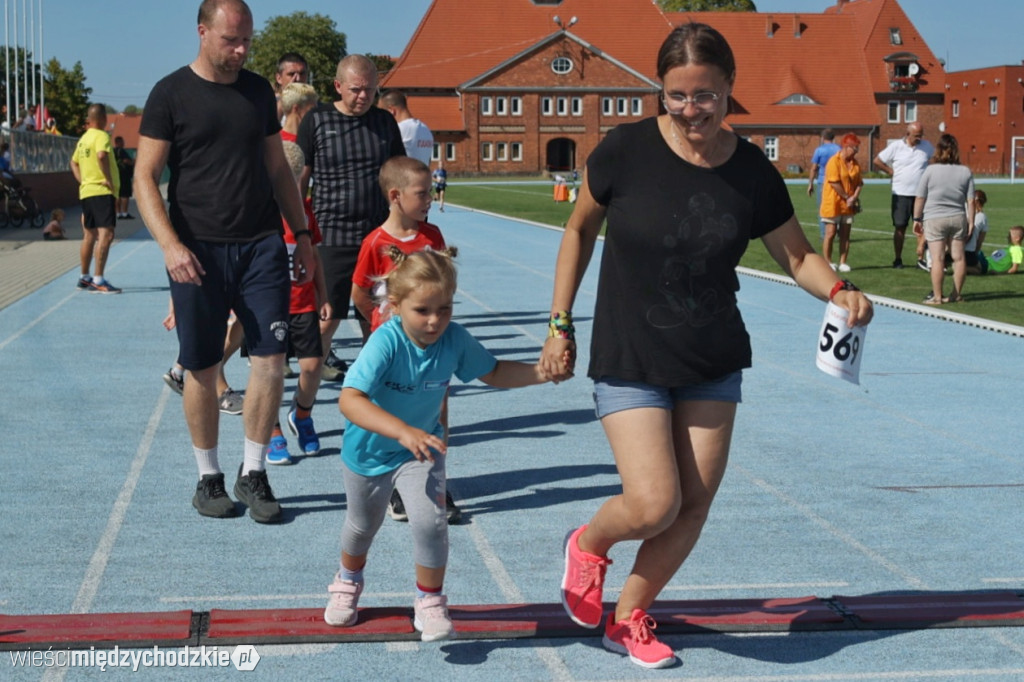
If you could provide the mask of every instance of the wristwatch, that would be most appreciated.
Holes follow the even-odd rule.
[[[841,291],[860,291],[859,288],[847,279],[842,279],[834,284],[829,295],[829,302],[833,301],[834,297]]]

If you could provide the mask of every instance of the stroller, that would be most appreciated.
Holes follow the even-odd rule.
[[[14,178],[4,178],[0,183],[0,227],[14,226],[19,228],[27,220],[32,227],[42,227],[46,221],[46,217],[30,194],[30,189],[24,186]]]

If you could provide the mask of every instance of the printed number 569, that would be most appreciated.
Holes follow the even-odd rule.
[[[826,323],[819,347],[822,352],[827,352],[831,350],[834,357],[839,361],[844,362],[848,360],[854,361],[859,350],[860,338],[852,332],[846,334],[836,341],[834,334],[840,330],[830,323]]]

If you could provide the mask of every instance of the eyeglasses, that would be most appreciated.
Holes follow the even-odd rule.
[[[711,92],[700,92],[689,98],[682,95],[663,93],[662,98],[662,102],[668,112],[673,113],[681,113],[687,104],[692,104],[696,109],[708,112],[714,110],[720,97],[719,93]]]

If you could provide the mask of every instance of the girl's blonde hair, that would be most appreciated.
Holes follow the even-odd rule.
[[[454,297],[457,286],[457,273],[453,260],[457,254],[457,249],[452,246],[440,251],[428,249],[407,254],[396,246],[390,246],[387,253],[395,265],[391,271],[377,279],[385,284],[388,300],[395,303],[401,302],[415,289],[422,286],[434,287],[444,294]]]
[[[60,222],[65,218],[65,213],[61,208],[56,208],[51,211],[51,221],[55,221]]]

